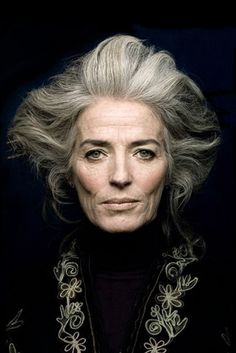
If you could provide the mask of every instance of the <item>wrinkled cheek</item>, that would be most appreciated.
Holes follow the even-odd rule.
[[[84,212],[87,216],[89,218],[93,217],[94,210],[93,199],[92,195],[82,188],[80,187],[79,191],[77,188],[78,197],[80,205],[82,208]]]
[[[88,194],[95,193],[97,188],[99,187],[98,184],[98,177],[94,175],[92,171],[90,172],[82,173],[77,173],[74,177],[74,182],[76,186],[78,191],[82,193],[85,192]]]
[[[158,211],[159,205],[161,200],[164,187],[164,182],[160,184],[157,190],[154,190],[150,197],[150,212],[154,214],[156,214]]]
[[[92,181],[87,178],[86,179],[86,183],[80,182],[82,181],[81,179],[79,183],[78,180],[76,186],[79,202],[84,212],[91,221],[95,218],[96,210],[96,199],[97,189],[93,181]]]

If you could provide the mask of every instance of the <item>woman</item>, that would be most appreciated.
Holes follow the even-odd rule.
[[[229,340],[222,317],[213,320],[210,314],[214,307],[205,302],[208,296],[204,289],[205,276],[198,281],[201,266],[199,261],[204,252],[204,245],[183,221],[183,209],[194,191],[198,189],[205,180],[214,162],[219,141],[219,126],[216,116],[209,108],[198,86],[185,74],[177,69],[173,58],[165,51],[157,51],[137,38],[126,35],[116,35],[101,42],[94,50],[72,62],[62,73],[54,77],[49,84],[30,92],[17,111],[8,137],[15,156],[27,155],[45,179],[50,192],[52,204],[58,215],[63,218],[59,205],[68,202],[69,186],[78,197],[78,224],[73,232],[66,236],[57,254],[52,254],[52,262],[45,271],[36,277],[33,299],[27,299],[15,316],[7,321],[6,352],[76,352],[127,353],[202,352],[229,352]],[[38,289],[43,282],[46,292]]]

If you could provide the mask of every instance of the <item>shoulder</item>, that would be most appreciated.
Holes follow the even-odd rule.
[[[235,328],[233,332],[235,309],[235,292],[232,279],[229,275],[230,269],[216,255],[215,251],[211,248],[207,248],[204,256],[200,259],[195,258],[187,251],[185,246],[175,247],[167,256],[168,260],[165,266],[165,273],[169,279],[171,284],[166,290],[166,299],[174,305],[175,309],[172,314],[175,314],[176,324],[181,326],[181,322],[186,322],[185,328],[182,333],[177,335],[176,339],[173,343],[173,348],[177,351],[185,352],[184,347],[191,350],[191,353],[200,352],[228,353],[233,351]],[[176,275],[176,282],[173,280]],[[169,314],[167,312],[167,320]]]
[[[207,352],[212,351],[221,353],[227,353],[232,351],[233,339],[233,324],[235,309],[235,292],[233,282],[229,275],[230,270],[225,262],[224,263],[222,258],[219,258],[214,250],[208,247],[207,247],[205,255],[198,263],[196,267],[196,271],[198,279],[198,283],[189,300],[186,297],[186,308],[191,313],[189,323],[189,328],[194,334],[196,341],[201,342],[201,352]]]
[[[53,330],[55,318],[56,302],[57,291],[56,282],[53,273],[53,266],[56,262],[58,251],[57,245],[53,243],[53,246],[45,247],[45,252],[41,253],[40,262],[32,257],[32,261],[27,261],[24,263],[13,263],[12,268],[5,268],[1,283],[1,296],[0,307],[1,305],[0,349],[1,353],[18,352],[25,353],[40,352],[50,353],[50,351],[45,351],[45,347],[50,347],[52,343],[48,344],[51,340],[49,333],[50,331],[52,338],[54,335]]]

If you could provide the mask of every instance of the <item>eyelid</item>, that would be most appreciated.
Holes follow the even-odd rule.
[[[146,151],[154,154],[158,154],[159,150],[159,148],[154,148],[142,146],[143,147],[139,147],[135,149],[135,153],[142,151]]]
[[[106,156],[106,155],[105,151],[99,148],[92,148],[85,152],[85,158],[93,160],[98,160],[104,157],[97,158],[93,158],[92,155],[94,152],[98,152],[104,156]]]
[[[155,156],[156,158],[157,153],[152,150],[153,149],[145,148],[139,148],[139,149],[135,151],[134,155],[136,156],[137,155],[141,152],[146,152],[147,154],[147,156],[145,157],[140,156],[141,159],[146,160],[150,160],[154,158]]]

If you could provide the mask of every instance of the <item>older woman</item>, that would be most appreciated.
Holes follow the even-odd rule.
[[[219,126],[216,116],[209,108],[198,86],[185,74],[177,69],[173,58],[165,51],[157,51],[137,38],[126,35],[116,35],[101,42],[94,50],[70,63],[64,72],[52,78],[48,85],[31,91],[18,109],[9,133],[9,140],[15,156],[27,155],[45,179],[50,190],[52,205],[61,218],[60,204],[68,202],[68,185],[78,196],[78,224],[73,232],[66,236],[44,279],[37,278],[37,282],[47,284],[46,294],[36,293],[37,301],[23,304],[16,316],[7,323],[6,352],[73,352],[127,353],[202,352],[227,352],[228,338],[224,332],[225,323],[208,317],[201,295],[203,289],[198,289],[197,263],[204,251],[204,246],[183,221],[183,210],[193,191],[198,189],[206,178],[214,162],[219,141]],[[205,329],[209,329],[207,342]]]

